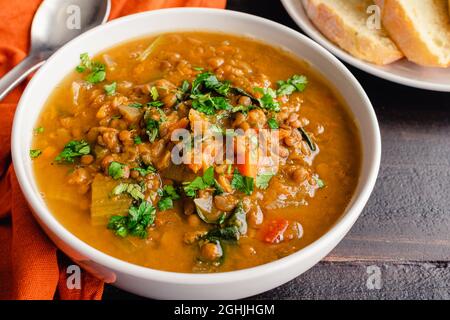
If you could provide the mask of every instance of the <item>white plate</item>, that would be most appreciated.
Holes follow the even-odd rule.
[[[306,34],[342,60],[366,72],[381,78],[404,85],[429,90],[446,92],[450,92],[450,68],[446,69],[423,67],[410,62],[405,59],[386,66],[378,66],[355,58],[341,49],[324,37],[316,27],[312,23],[309,19],[304,8],[301,0],[280,0],[291,17]]]

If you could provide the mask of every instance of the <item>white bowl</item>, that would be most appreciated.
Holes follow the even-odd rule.
[[[107,282],[130,292],[147,297],[169,299],[227,299],[248,297],[271,289],[296,277],[310,268],[330,252],[346,234],[359,216],[369,197],[375,183],[380,163],[381,145],[378,123],[370,102],[361,86],[341,62],[317,44],[293,30],[271,21],[247,14],[222,10],[191,8],[180,8],[147,12],[118,19],[89,31],[67,44],[51,57],[33,78],[23,94],[15,115],[12,136],[12,153],[15,170],[23,192],[37,220],[55,244],[80,265]],[[218,31],[250,36],[289,50],[312,65],[317,70],[339,91],[351,109],[360,131],[363,148],[362,170],[356,192],[346,211],[330,231],[309,246],[285,258],[253,268],[230,272],[211,274],[190,274],[159,271],[125,262],[101,252],[80,240],[59,223],[48,209],[40,194],[35,182],[29,151],[31,145],[33,128],[47,99],[56,86],[77,64],[80,52],[96,53],[132,38],[175,30],[203,30]]]

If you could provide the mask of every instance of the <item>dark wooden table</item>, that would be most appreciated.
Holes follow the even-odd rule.
[[[376,187],[363,213],[348,235],[326,259],[301,276],[278,288],[255,297],[255,299],[450,299],[450,94],[433,92],[400,86],[377,78],[349,66],[349,68],[362,84],[373,104],[380,123],[383,147],[381,170]],[[300,30],[290,18],[278,0],[228,0],[228,9],[247,12],[279,22],[295,29]],[[104,299],[116,299],[139,298],[108,285],[104,295]]]

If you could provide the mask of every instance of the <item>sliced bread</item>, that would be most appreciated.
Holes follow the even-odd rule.
[[[374,4],[372,0],[304,0],[303,2],[308,16],[315,25],[328,39],[336,44],[341,48],[357,58],[379,65],[383,65],[391,63],[402,58],[403,54],[398,49],[394,43],[389,37],[383,28],[371,28],[367,22],[370,16],[367,12],[368,7]]]
[[[391,37],[409,60],[424,66],[435,67],[450,67],[450,17],[448,8],[449,4],[444,0],[375,0],[376,4],[380,6],[382,11],[382,22]]]

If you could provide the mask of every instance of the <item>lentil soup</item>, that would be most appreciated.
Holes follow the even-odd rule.
[[[103,252],[126,261],[155,269],[178,272],[223,272],[252,267],[282,258],[299,250],[321,237],[340,217],[353,196],[360,173],[361,149],[358,131],[352,117],[338,96],[308,65],[282,50],[254,40],[225,34],[201,32],[177,32],[135,40],[110,49],[92,58],[86,53],[80,54],[80,65],[58,85],[48,100],[34,129],[33,148],[30,152],[38,185],[49,209],[66,228],[80,239]],[[210,146],[217,142],[217,135],[235,142],[239,136],[229,129],[251,132],[257,135],[270,130],[276,133],[277,148],[269,148],[268,157],[272,162],[262,165],[248,160],[256,153],[251,147],[251,137],[233,146],[234,156],[221,162],[215,161],[218,151]],[[202,151],[197,152],[191,140],[182,151],[184,160],[201,159],[174,165],[172,151],[180,145],[172,139],[176,130],[184,130],[195,141],[195,127],[200,127]],[[240,155],[245,161],[235,161]]]

